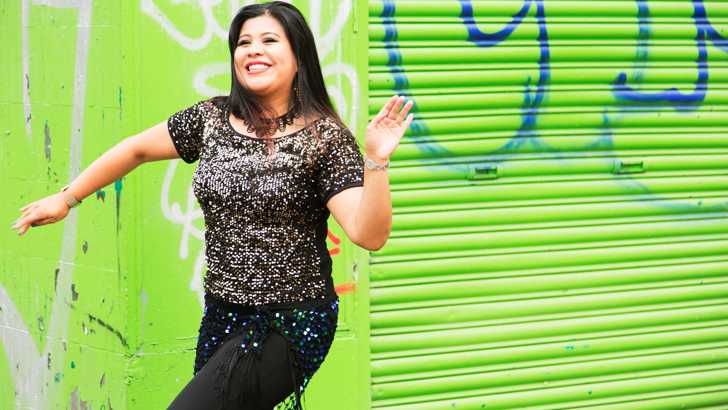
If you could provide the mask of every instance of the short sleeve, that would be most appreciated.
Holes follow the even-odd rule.
[[[331,137],[325,139],[326,145],[323,153],[319,160],[319,171],[317,181],[318,193],[324,204],[334,195],[348,188],[363,185],[363,159],[358,147],[356,139],[348,129],[340,129],[325,130],[325,134],[331,132]]]
[[[200,148],[202,145],[202,137],[204,126],[204,115],[202,107],[204,100],[194,105],[178,112],[169,117],[167,121],[168,130],[175,148],[182,159],[188,163],[193,163],[199,158]]]

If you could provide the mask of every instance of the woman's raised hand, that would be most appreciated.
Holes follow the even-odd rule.
[[[413,100],[408,100],[405,105],[405,98],[396,95],[391,98],[374,118],[370,122],[367,127],[365,142],[365,149],[367,156],[376,161],[381,162],[387,161],[397,147],[406,130],[413,121],[414,114],[408,114],[413,105]]]
[[[68,214],[69,210],[68,205],[61,194],[57,193],[46,197],[26,205],[19,210],[23,213],[14,223],[12,229],[16,229],[19,235],[23,235],[32,226],[38,226],[53,223],[62,220]]]

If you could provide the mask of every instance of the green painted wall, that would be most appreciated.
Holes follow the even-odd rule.
[[[475,1],[370,0],[369,108],[372,115],[393,92],[413,97],[417,115],[411,131],[394,156],[390,172],[395,210],[392,235],[384,248],[372,255],[370,270],[372,407],[380,410],[519,409],[631,409],[728,408],[728,160],[728,2],[632,0],[578,1],[541,0]]]
[[[177,161],[148,164],[89,198],[61,223],[32,231],[20,239],[7,229],[0,239],[0,409],[137,409],[164,408],[191,377],[196,334],[201,316],[202,216],[189,190],[193,167]],[[229,83],[226,35],[229,20],[244,1],[174,1],[0,0],[0,42],[4,47],[0,69],[0,182],[6,195],[0,206],[0,219],[11,223],[24,203],[56,191],[99,155],[124,138],[163,120],[174,112],[208,96],[226,93]],[[346,241],[341,230],[333,226],[328,246],[334,258],[334,276],[342,300],[340,324],[332,354],[307,392],[306,401],[311,408],[340,408],[342,402],[368,409],[368,344],[366,256]],[[315,1],[295,1],[307,17],[316,36],[328,90],[351,129],[361,130],[366,120],[366,25],[366,3]]]
[[[316,409],[554,409],[577,408],[617,409],[722,408],[728,405],[728,303],[726,286],[728,115],[728,1],[709,1],[409,0],[297,1],[315,31],[329,90],[346,120],[361,136],[366,120],[394,92],[416,100],[417,119],[392,161],[394,231],[386,247],[370,257],[347,242],[335,227],[329,241],[342,302],[340,327],[332,353],[307,393],[307,405]],[[191,376],[194,345],[201,312],[202,218],[188,188],[193,167],[175,161],[149,164],[89,198],[62,223],[17,238],[7,229],[0,237],[0,409],[162,409]],[[232,12],[245,1],[202,1],[0,0],[0,184],[7,199],[0,202],[0,218],[10,224],[22,204],[55,191],[114,143],[205,97],[224,92],[228,82],[225,31]]]

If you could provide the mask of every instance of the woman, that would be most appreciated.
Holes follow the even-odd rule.
[[[391,204],[387,172],[388,160],[412,120],[411,103],[395,95],[368,124],[363,159],[354,138],[336,114],[327,95],[311,31],[298,9],[284,2],[246,6],[233,19],[229,32],[232,78],[230,95],[200,102],[171,116],[168,120],[127,139],[105,153],[59,193],[26,205],[14,227],[21,236],[30,228],[59,221],[86,196],[123,176],[144,162],[180,158],[189,163],[199,160],[193,179],[193,188],[205,216],[206,244],[205,310],[200,327],[193,378],[172,403],[170,409],[270,409],[280,402],[287,408],[300,408],[300,395],[325,358],[335,334],[339,306],[331,277],[331,262],[325,243],[328,217],[331,213],[354,243],[371,251],[383,247],[391,228]]]

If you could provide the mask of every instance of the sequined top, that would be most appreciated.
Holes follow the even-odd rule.
[[[192,163],[199,159],[192,181],[193,189],[204,215],[207,271],[204,283],[206,292],[228,302],[249,305],[264,305],[300,302],[326,298],[335,295],[331,275],[331,260],[326,246],[328,210],[325,205],[333,195],[349,187],[363,185],[363,160],[354,136],[330,118],[319,118],[300,130],[274,139],[274,154],[270,156],[266,140],[238,133],[229,122],[229,109],[225,106],[207,99],[174,114],[167,121],[170,136],[179,155],[185,162]]]

